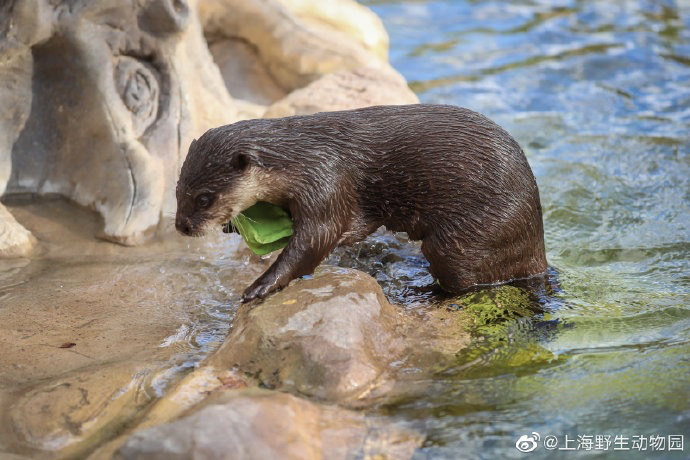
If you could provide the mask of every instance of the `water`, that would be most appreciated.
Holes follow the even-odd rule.
[[[515,323],[504,345],[477,344],[469,366],[460,355],[458,365],[430,381],[432,390],[385,409],[390,417],[424,431],[428,439],[416,458],[576,457],[596,454],[603,458],[690,458],[690,277],[688,260],[690,245],[690,1],[546,1],[414,1],[364,1],[382,17],[391,37],[391,62],[406,77],[423,102],[456,104],[482,112],[509,130],[524,148],[541,188],[549,263],[557,270],[561,291],[547,299],[545,316]],[[557,435],[558,446],[578,447],[577,436],[611,435],[609,448],[591,443],[591,452],[547,451],[542,444],[546,435]],[[668,438],[663,451],[652,451],[649,435],[685,435],[684,452],[669,452]],[[531,456],[515,450],[518,437],[538,431],[541,441]],[[589,438],[580,438],[580,448],[587,448]],[[386,280],[384,267],[377,277]]]

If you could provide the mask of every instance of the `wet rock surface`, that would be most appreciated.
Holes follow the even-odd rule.
[[[361,272],[344,269],[323,268],[313,279],[299,280],[288,288],[270,297],[259,305],[241,308],[235,320],[233,329],[226,342],[210,360],[209,364],[217,368],[237,368],[265,387],[286,389],[321,400],[344,403],[366,400],[384,392],[391,384],[390,363],[399,360],[406,350],[401,334],[404,320],[385,298],[374,280]]]
[[[389,303],[374,279],[360,271],[324,266],[319,269],[313,278],[300,280],[256,306],[242,306],[235,319],[231,333],[222,347],[208,360],[208,364],[218,369],[234,369],[248,376],[262,386],[296,393],[320,400],[361,407],[386,398],[403,373],[424,363],[442,364],[444,354],[450,357],[467,343],[468,336],[461,324],[444,324],[435,309],[422,320]]]
[[[133,437],[122,436],[95,452],[91,459],[108,458],[124,444],[119,454],[124,458],[137,458],[141,455],[158,455],[159,450],[171,455],[188,455],[201,444],[208,443],[203,452],[221,451],[226,441],[211,428],[210,439],[203,433],[214,424],[204,420],[205,408],[220,393],[260,387],[274,390],[261,395],[279,395],[269,401],[285,401],[287,392],[299,398],[287,399],[329,413],[335,403],[343,414],[352,414],[344,408],[365,409],[355,418],[368,421],[367,409],[392,403],[411,394],[423,394],[426,380],[435,372],[449,366],[469,343],[468,318],[449,308],[434,308],[419,312],[410,312],[390,304],[382,294],[381,287],[369,276],[356,270],[324,266],[311,278],[299,280],[259,304],[242,305],[235,316],[231,331],[223,345],[156,403],[141,421]],[[288,444],[298,452],[311,453],[318,445],[301,437],[290,436],[274,421],[282,410],[272,403],[255,419],[258,425],[266,424],[271,429],[247,430],[248,449],[267,449],[285,435],[291,440]],[[405,433],[404,449],[394,441],[366,445],[379,445],[384,458],[408,458],[413,447],[421,443],[420,432],[388,420],[377,432]],[[223,414],[224,409],[234,414],[235,408],[214,408],[212,418],[222,425],[242,416]],[[297,417],[288,431],[310,432],[314,423]],[[344,452],[342,458],[360,458],[356,439]],[[317,458],[330,457],[335,454],[325,444],[313,453]],[[264,402],[251,400],[247,407],[264,406]],[[177,421],[164,427],[159,426],[172,420]],[[224,458],[211,453],[209,458]],[[251,450],[250,457],[260,452]]]
[[[135,433],[115,454],[114,459],[245,459],[268,458],[299,459],[325,458],[335,459],[376,458],[409,458],[421,441],[419,434],[389,424],[378,419],[338,407],[314,403],[288,394],[264,390],[252,389],[216,393],[194,409],[192,413],[174,422],[157,426]]]
[[[366,446],[377,445],[384,458],[408,458],[414,446],[420,446],[421,438],[417,430],[389,420],[369,424],[369,410],[424,391],[425,383],[432,374],[453,364],[457,354],[469,344],[468,318],[449,308],[437,308],[409,311],[389,303],[383,295],[380,286],[369,276],[356,270],[324,266],[312,277],[295,281],[282,291],[257,304],[240,306],[234,318],[231,331],[223,344],[153,405],[139,421],[132,436],[123,435],[96,450],[89,458],[96,459],[110,458],[117,450],[122,458],[138,458],[145,455],[191,455],[201,444],[207,458],[216,458],[229,438],[216,433],[215,425],[204,418],[206,404],[215,404],[218,393],[231,393],[259,387],[270,390],[259,394],[270,399],[253,400],[255,393],[249,393],[246,409],[260,407],[255,423],[269,428],[256,430],[243,426],[234,435],[246,440],[247,449],[272,449],[278,439],[288,438],[291,449],[321,458],[336,455],[329,447],[291,435],[292,431],[311,433],[314,428],[311,418],[296,417],[287,432],[275,419],[283,419],[280,405],[308,405],[310,411],[332,413],[335,403],[346,419],[351,414],[366,426],[377,433],[393,433],[386,442],[366,442]],[[232,405],[210,410],[212,420],[223,426],[233,420],[251,418],[237,415]],[[358,436],[342,454],[346,458],[360,458]],[[400,446],[395,433],[404,433],[405,441]],[[257,455],[261,450],[251,450],[241,455]],[[352,413],[345,408],[356,408],[362,412]],[[307,436],[320,439],[318,433]],[[285,392],[294,395],[286,400]]]

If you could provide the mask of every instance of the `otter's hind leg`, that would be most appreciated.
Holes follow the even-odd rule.
[[[433,234],[425,237],[422,242],[422,253],[430,264],[429,271],[439,283],[441,288],[445,291],[451,293],[458,293],[470,287],[478,282],[476,269],[477,267],[477,261],[461,247],[459,243],[451,242],[445,242]]]

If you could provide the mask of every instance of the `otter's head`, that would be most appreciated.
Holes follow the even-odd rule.
[[[201,138],[192,142],[187,156],[182,167],[176,190],[177,206],[175,224],[178,231],[186,236],[200,236],[214,226],[219,228],[244,210],[256,203],[261,195],[259,191],[261,171],[261,163],[256,153],[243,144],[239,134],[230,125],[207,131]]]

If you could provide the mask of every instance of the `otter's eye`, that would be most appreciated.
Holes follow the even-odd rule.
[[[200,194],[202,195],[198,195],[195,199],[195,207],[198,209],[206,209],[212,204],[213,200],[212,196],[208,194]]]

